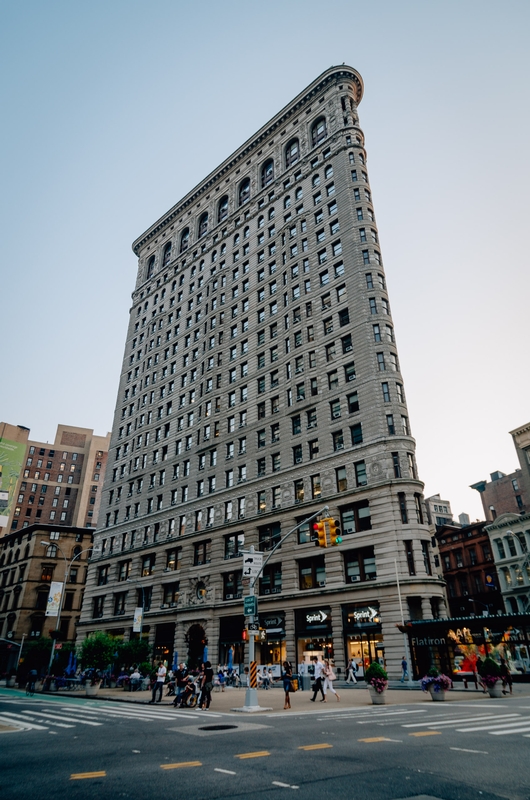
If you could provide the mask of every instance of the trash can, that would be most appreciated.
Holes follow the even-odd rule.
[[[301,689],[305,691],[311,691],[312,676],[308,674],[302,674],[301,677]]]

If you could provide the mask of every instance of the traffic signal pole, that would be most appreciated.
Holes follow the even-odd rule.
[[[248,675],[248,684],[245,696],[245,706],[241,709],[233,709],[247,712],[260,711],[261,709],[258,702],[256,680],[255,647],[254,630],[249,630],[248,654],[249,658]],[[266,559],[263,563],[257,575],[250,579],[249,590],[248,597],[255,597],[255,586],[256,582],[261,576],[265,567],[272,556],[291,534],[298,530],[303,525],[310,522],[321,514],[329,515],[329,508],[327,505],[298,524],[287,532],[273,548]],[[252,624],[259,620],[257,608],[257,603],[254,601],[253,607],[254,613],[248,616],[249,623]],[[249,549],[250,554],[255,552],[253,544]]]

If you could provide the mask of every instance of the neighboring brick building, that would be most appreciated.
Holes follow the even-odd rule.
[[[41,443],[26,439],[26,452],[16,484],[15,498],[9,514],[6,527],[0,530],[5,532],[19,530],[33,524],[47,524],[96,528],[110,440],[110,434],[104,437],[94,435],[93,430],[65,425],[58,425],[54,443]],[[7,431],[6,438],[11,434]]]
[[[325,550],[317,549],[308,523],[275,553],[256,589],[266,641],[257,648],[258,662],[279,664],[285,658],[299,664],[315,653],[332,655],[341,669],[352,655],[365,662],[384,657],[393,677],[400,674],[403,640],[395,624],[401,621],[396,583],[398,574],[407,618],[445,615],[444,585],[432,571],[431,538],[417,469],[367,167],[367,157],[357,111],[363,92],[362,78],[352,67],[329,68],[133,243],[138,267],[115,414],[100,527],[96,533],[80,632],[104,629],[117,636],[130,637],[135,606],[145,607],[144,629],[158,655],[201,658],[207,640],[212,663],[244,660],[242,551],[252,545],[266,555],[285,533],[329,503],[331,514],[342,521],[343,543]]]
[[[480,493],[486,521],[491,522],[504,513],[519,514],[530,513],[530,422],[510,432],[514,443],[520,465],[519,469],[508,475],[498,470],[490,475],[491,481],[480,481],[470,486]]]
[[[447,593],[450,613],[450,617],[465,617],[472,613],[480,616],[486,609],[492,614],[505,611],[489,537],[485,530],[486,522],[482,521],[463,527],[452,525],[446,525],[439,528],[436,533],[441,566],[447,585]]]
[[[65,588],[63,606],[59,628],[61,641],[76,641],[76,628],[80,614],[87,569],[88,556],[92,546],[93,531],[65,525],[61,526],[34,524],[0,538],[0,639],[9,640],[20,644],[23,634],[27,642],[48,636],[56,627],[57,617],[45,616],[51,581],[64,582],[66,564],[71,564],[68,581]],[[16,661],[19,648],[15,645],[10,647],[5,641],[0,643],[0,673],[10,668]]]

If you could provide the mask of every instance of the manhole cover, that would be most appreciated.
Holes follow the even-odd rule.
[[[204,726],[199,727],[199,730],[210,731],[218,731],[222,730],[235,729],[239,726],[236,725],[224,724],[220,724],[216,725],[212,725]]]

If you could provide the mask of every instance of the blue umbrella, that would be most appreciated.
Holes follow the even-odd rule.
[[[178,666],[178,651],[175,650],[174,652],[172,668],[173,671],[177,670]]]
[[[204,664],[208,659],[208,647],[206,644],[204,647],[203,656],[203,658],[202,659]]]
[[[77,658],[75,654],[74,656],[72,666],[72,674],[75,675],[77,670]]]
[[[68,663],[67,667],[65,671],[67,675],[72,675],[73,659],[74,654],[73,651],[70,651]]]
[[[230,647],[228,653],[228,662],[227,664],[228,670],[232,670],[233,666],[233,649],[234,648]]]

